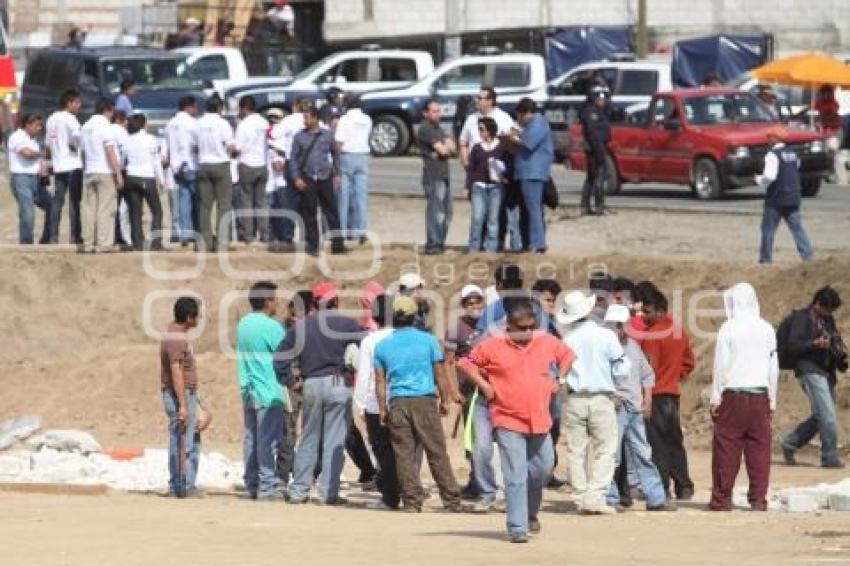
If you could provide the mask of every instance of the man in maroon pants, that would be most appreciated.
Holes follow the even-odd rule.
[[[740,283],[724,292],[724,304],[727,317],[718,334],[715,355],[711,403],[711,413],[714,424],[712,467],[713,482],[710,509],[716,511],[729,511],[732,506],[732,492],[743,454],[750,483],[747,500],[753,510],[767,510],[766,496],[768,491],[771,453],[771,418],[776,405],[777,380],[779,372],[775,332],[772,326],[760,317],[759,305],[754,288],[747,283]]]

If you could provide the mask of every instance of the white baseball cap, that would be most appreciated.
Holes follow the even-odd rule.
[[[423,287],[425,283],[424,279],[417,273],[412,272],[403,274],[399,279],[398,283],[401,288],[408,290],[415,289],[419,287]]]
[[[631,319],[631,314],[629,310],[626,306],[618,304],[611,304],[607,310],[604,319],[605,322],[620,323],[626,323]]]
[[[461,300],[464,300],[468,298],[473,296],[477,296],[483,299],[484,297],[484,293],[482,289],[478,286],[473,284],[467,284],[461,289],[460,296]]]

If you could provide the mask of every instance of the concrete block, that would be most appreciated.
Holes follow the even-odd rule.
[[[839,511],[850,512],[850,494],[834,493],[829,495],[829,509],[835,511]]]
[[[789,512],[796,513],[805,513],[818,511],[821,507],[817,499],[810,494],[800,491],[795,491],[788,494],[786,500],[786,508]]]

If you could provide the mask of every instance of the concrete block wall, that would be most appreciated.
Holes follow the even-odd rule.
[[[778,53],[812,49],[834,50],[843,47],[850,49],[850,0],[648,0],[648,21],[654,42],[672,44],[678,39],[721,32],[765,32],[774,34]],[[573,25],[607,25],[635,24],[638,0],[472,0],[452,0],[460,32],[516,28],[542,28]],[[325,0],[326,12],[325,35],[328,42],[446,33],[446,0],[372,0],[374,19],[364,21],[366,0]]]

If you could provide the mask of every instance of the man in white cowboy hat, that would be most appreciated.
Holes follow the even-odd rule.
[[[428,332],[432,332],[428,323],[428,319],[430,312],[430,305],[424,292],[425,285],[425,281],[417,272],[409,272],[401,275],[398,281],[398,294],[411,297],[416,302],[418,310],[415,320],[414,326],[419,329]]]
[[[597,324],[590,316],[596,304],[596,295],[585,296],[581,291],[572,291],[566,295],[563,305],[557,316],[558,323],[569,327],[564,341],[577,356],[566,379],[568,392],[565,416],[566,424],[568,465],[576,503],[583,514],[608,514],[616,512],[606,504],[605,496],[614,475],[618,434],[614,397],[616,391],[615,380],[629,375],[629,364],[619,340],[614,332]],[[586,452],[590,443],[593,460],[588,465]]]

